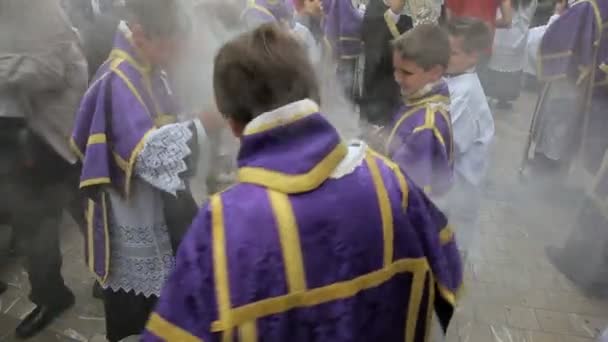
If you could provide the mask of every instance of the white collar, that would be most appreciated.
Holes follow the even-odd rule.
[[[300,100],[283,106],[272,111],[266,112],[256,117],[245,126],[245,133],[248,131],[254,131],[263,126],[273,123],[277,126],[291,122],[303,116],[317,112],[319,112],[319,105],[312,100],[306,99],[304,100]]]

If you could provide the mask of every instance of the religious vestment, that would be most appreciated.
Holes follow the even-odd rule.
[[[238,183],[224,192],[214,195],[206,206],[201,209],[178,253],[176,268],[166,285],[155,313],[151,316],[143,341],[349,341],[427,341],[434,307],[443,318],[442,302],[448,310],[453,307],[462,279],[462,269],[455,241],[446,219],[394,163],[369,149],[361,140],[346,144],[312,100],[301,100],[260,115],[246,125],[238,158]]]
[[[167,77],[163,70],[145,62],[133,44],[130,31],[126,22],[121,22],[117,31],[113,49],[107,61],[102,65],[81,102],[72,137],[73,150],[80,157],[82,169],[79,186],[86,196],[87,228],[85,232],[86,263],[106,292],[106,309],[111,296],[126,294],[132,297],[156,298],[174,264],[173,249],[170,233],[175,229],[181,231],[186,228],[168,225],[172,222],[183,222],[184,218],[174,218],[167,210],[167,199],[163,193],[174,195],[186,190],[185,199],[189,194],[184,180],[197,154],[197,143],[204,141],[204,130],[198,120],[179,123],[175,123],[179,109],[174,101]],[[127,331],[111,326],[111,321],[106,321],[109,341],[116,341],[138,331]],[[136,315],[146,317],[148,313],[141,309]],[[185,220],[191,221],[195,208]],[[120,312],[106,312],[107,315],[120,315]],[[143,325],[132,329],[143,329]]]
[[[363,44],[361,38],[362,15],[351,0],[322,0],[322,6],[324,14],[322,23],[324,35],[324,55],[327,60],[325,64],[331,67],[331,74],[336,76],[341,83],[345,94],[348,99],[353,101],[359,98],[360,94],[360,88],[361,70],[359,67]]]
[[[579,144],[583,144],[579,158],[582,163],[582,171],[581,183],[585,183],[585,178],[592,180],[586,184],[582,184],[587,192],[572,232],[563,247],[559,249],[548,249],[548,255],[557,268],[577,285],[593,296],[608,297],[608,262],[606,258],[608,247],[608,235],[605,230],[608,225],[608,146],[606,110],[608,103],[608,67],[608,43],[605,24],[608,20],[608,2],[589,0],[576,2],[547,29],[541,45],[539,76],[549,82],[544,92],[553,92],[553,83],[563,81],[575,87],[574,95],[578,95],[571,106],[575,110],[567,114],[574,116],[577,123],[573,129],[582,129],[583,135]],[[551,134],[547,121],[541,121],[536,134]],[[541,108],[537,115],[549,117],[550,113]],[[541,97],[540,108],[547,105]],[[585,267],[580,266],[583,259]]]
[[[524,73],[531,75],[535,77],[537,76],[538,57],[539,53],[540,44],[545,33],[547,29],[553,22],[559,18],[559,14],[555,14],[550,17],[546,25],[543,25],[532,28],[529,33],[526,48],[526,54],[524,62],[524,67],[523,69]]]
[[[489,151],[495,132],[494,120],[483,89],[476,72],[472,69],[460,74],[447,77],[447,82],[450,92],[450,112],[452,123],[454,146],[454,186],[448,193],[445,200],[440,200],[436,203],[448,216],[457,234],[460,248],[465,251],[469,250],[474,239],[481,202],[480,187],[485,177],[489,155]]]
[[[399,165],[413,180],[420,187],[424,189],[427,194],[438,196],[445,194],[451,186],[454,161],[454,148],[452,128],[452,122],[450,116],[450,95],[447,83],[443,79],[433,84],[429,84],[418,92],[405,99],[403,105],[396,111],[386,145],[387,155]]]
[[[393,114],[400,104],[401,95],[399,87],[394,78],[393,60],[393,53],[390,42],[413,27],[412,20],[409,16],[403,13],[396,14],[392,12],[383,0],[371,0],[364,17],[362,29],[362,38],[365,45],[364,50],[365,63],[362,96],[360,101],[362,118],[375,125],[382,126],[390,124]]]
[[[604,152],[608,144],[605,133],[608,128],[608,122],[605,118],[604,111],[608,86],[608,70],[605,66],[608,61],[608,42],[604,24],[608,19],[608,4],[600,1],[590,0],[576,2],[547,29],[541,43],[538,75],[539,79],[546,82],[538,103],[533,124],[530,150],[526,151],[530,157],[539,152],[549,159],[569,162],[580,144],[584,144],[581,158],[585,163],[584,168],[593,175],[597,171]]]

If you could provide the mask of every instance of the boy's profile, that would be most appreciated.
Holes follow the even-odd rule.
[[[447,68],[450,56],[450,48],[447,33],[435,24],[420,24],[393,41],[393,57],[394,77],[400,88],[404,103],[395,114],[393,123],[386,146],[388,155],[405,170],[415,183],[429,193],[435,195],[443,194],[449,189],[452,177],[453,161],[453,147],[451,121],[449,112],[450,96],[447,85],[442,76]]]

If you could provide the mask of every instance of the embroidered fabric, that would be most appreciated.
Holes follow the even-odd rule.
[[[192,153],[187,143],[193,138],[192,126],[191,122],[183,122],[164,126],[151,133],[147,139],[143,148],[137,159],[135,167],[135,173],[156,188],[175,195],[178,190],[184,190],[186,187],[185,182],[180,178],[180,174],[188,169],[185,159]]]
[[[115,291],[122,289],[127,292],[133,291],[137,294],[141,294],[147,297],[154,295],[159,296],[162,288],[175,264],[168,229],[165,220],[161,193],[152,186],[139,179],[133,179],[131,198],[126,199],[113,190],[108,190],[110,206],[109,210],[110,262],[110,273],[104,288],[110,288]]]
[[[138,157],[134,168],[135,174],[131,187],[131,194],[128,200],[112,189],[107,190],[110,205],[109,209],[110,261],[110,274],[104,287],[117,291],[121,289],[127,292],[133,291],[147,297],[160,295],[161,290],[175,263],[171,242],[164,212],[164,205],[160,190],[174,194],[179,190],[186,188],[184,181],[180,178],[180,174],[188,169],[185,159],[192,153],[188,145],[194,134],[192,122],[185,122],[163,126],[149,135]]]

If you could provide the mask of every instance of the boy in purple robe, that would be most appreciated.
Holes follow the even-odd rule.
[[[436,195],[445,194],[451,186],[454,158],[451,120],[449,111],[450,103],[450,95],[447,84],[442,77],[448,65],[450,57],[450,46],[447,33],[435,24],[421,24],[402,35],[393,42],[393,62],[395,79],[400,87],[404,103],[396,113],[386,146],[388,155],[411,177],[415,183],[429,194]]]
[[[224,192],[215,194],[200,211],[178,252],[176,267],[164,289],[156,310],[149,320],[143,341],[396,341],[426,341],[435,309],[445,327],[450,318],[462,280],[462,270],[456,244],[445,217],[394,163],[370,149],[361,141],[346,143],[318,109],[319,90],[312,69],[299,43],[273,25],[262,25],[256,30],[243,34],[222,47],[215,59],[214,84],[217,103],[241,143],[238,159],[238,183]]]
[[[189,27],[187,19],[174,0],[128,0],[126,4],[129,18],[119,24],[115,38],[114,47],[108,59],[100,68],[80,104],[72,136],[73,151],[80,157],[82,169],[79,185],[86,197],[87,228],[85,234],[86,263],[104,289],[103,299],[106,318],[106,337],[111,342],[117,341],[142,331],[164,283],[174,264],[173,249],[177,243],[175,236],[185,220],[191,221],[197,209],[183,179],[191,173],[190,166],[196,157],[198,143],[202,142],[204,131],[198,120],[174,124],[178,112],[164,67],[171,61]],[[175,202],[175,194],[184,201]]]

